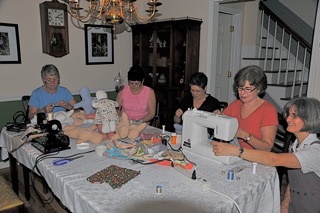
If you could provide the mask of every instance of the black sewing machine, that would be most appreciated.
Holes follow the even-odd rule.
[[[44,134],[45,132],[45,136],[38,137],[31,140],[32,145],[42,152],[46,154],[48,153],[60,151],[68,149],[70,149],[69,144],[70,144],[70,140],[68,136],[63,133],[61,124],[58,120],[54,120],[48,121],[44,119],[38,122],[40,122],[39,124],[37,121],[37,125]]]

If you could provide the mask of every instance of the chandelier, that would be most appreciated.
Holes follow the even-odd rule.
[[[63,0],[67,3],[69,12],[73,18],[83,23],[93,23],[97,20],[101,21],[102,24],[109,24],[113,25],[113,30],[116,30],[116,25],[124,22],[129,26],[136,23],[145,23],[151,21],[154,17],[157,12],[156,7],[162,5],[158,0],[150,0],[147,4],[149,8],[145,11],[149,14],[145,17],[143,17],[138,13],[138,9],[136,5],[136,0],[85,0],[87,8],[85,9],[80,6],[81,0]]]

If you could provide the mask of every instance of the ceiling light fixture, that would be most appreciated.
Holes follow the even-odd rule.
[[[147,4],[149,7],[149,9],[145,11],[148,13],[147,17],[143,17],[138,13],[138,9],[136,5],[136,0],[86,0],[84,4],[86,4],[88,8],[84,9],[80,5],[81,0],[62,0],[67,3],[69,12],[73,18],[83,23],[93,23],[97,20],[101,21],[102,25],[108,24],[113,25],[113,30],[116,30],[116,25],[124,22],[125,23],[130,26],[130,25],[138,23],[146,23],[152,20],[157,12],[157,6],[163,5],[157,0],[150,0]]]

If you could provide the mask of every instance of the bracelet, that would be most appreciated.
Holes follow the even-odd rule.
[[[239,148],[239,153],[238,157],[241,157],[244,151],[244,149],[241,145]]]

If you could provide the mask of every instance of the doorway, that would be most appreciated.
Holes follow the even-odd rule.
[[[231,103],[236,97],[232,88],[233,84],[233,79],[236,72],[240,69],[241,46],[241,20],[242,12],[234,9],[219,5],[218,15],[217,19],[217,23],[212,22],[213,29],[212,30],[212,40],[217,42],[211,46],[211,54],[213,58],[211,65],[209,69],[211,73],[208,75],[210,84],[210,93],[219,100],[226,102]],[[214,13],[215,11],[211,12]]]
[[[232,38],[231,36],[233,32],[234,27],[232,24],[232,14],[225,13],[223,12],[219,12],[218,24],[217,41],[217,49],[216,64],[215,68],[216,72],[215,89],[215,97],[219,100],[224,102],[228,102],[229,98],[228,99],[229,90],[233,88],[229,87],[232,83],[232,77],[230,69],[231,59],[230,61],[231,53],[231,44]]]

